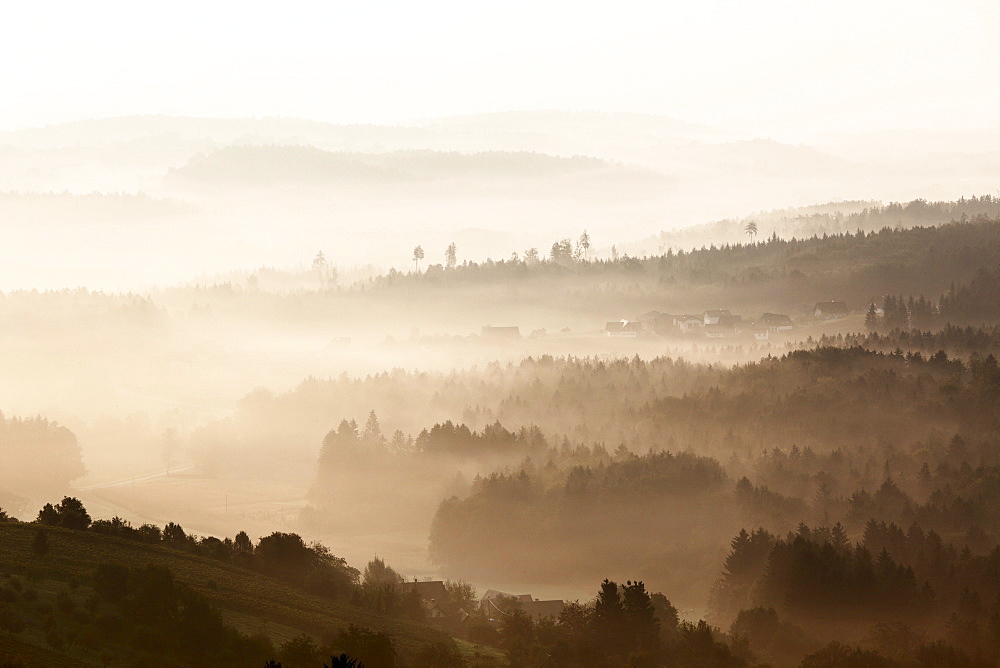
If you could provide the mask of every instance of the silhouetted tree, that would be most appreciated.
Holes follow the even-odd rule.
[[[589,235],[585,229],[579,239],[579,245],[583,252],[584,259],[589,259],[589,249],[591,246],[591,239]]]
[[[605,579],[602,583],[595,603],[594,618],[596,628],[605,645],[616,654],[623,646],[624,635],[625,614],[618,585],[612,581]]]
[[[39,513],[36,521],[41,524],[51,526],[59,526],[76,530],[85,530],[91,525],[91,518],[82,503],[76,497],[64,497],[61,502],[54,507],[50,504],[45,504]]]
[[[169,521],[164,527],[163,532],[163,540],[168,542],[179,543],[186,541],[187,537],[186,533],[180,525]]]
[[[648,594],[645,589],[644,583],[640,581],[627,581],[622,590],[622,606],[623,620],[629,639],[631,649],[649,654],[654,653],[659,643],[660,624],[655,615],[655,609]]]
[[[239,531],[234,538],[234,550],[237,554],[249,556],[253,554],[254,548],[253,543],[245,531]]]

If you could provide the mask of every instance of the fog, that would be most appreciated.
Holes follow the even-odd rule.
[[[825,8],[778,2],[753,7],[717,2],[657,9],[630,2],[610,12],[550,5],[317,8],[300,2],[262,12],[181,3],[165,14],[119,2],[92,9],[9,7],[0,21],[0,56],[17,63],[0,81],[0,509],[0,657],[17,665],[321,665],[327,655],[370,665],[989,666],[1000,660],[1000,369],[1000,127],[995,120],[996,8],[975,2],[946,6],[851,3]]]

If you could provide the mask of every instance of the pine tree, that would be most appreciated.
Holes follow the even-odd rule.
[[[606,646],[614,652],[622,648],[624,620],[624,610],[618,586],[615,582],[605,579],[602,583],[595,603],[594,612],[595,623],[598,632]]]
[[[632,649],[648,652],[652,652],[658,644],[660,626],[650,597],[641,581],[628,581],[622,589],[622,595],[623,617],[631,643]]]
[[[871,302],[865,317],[865,326],[868,331],[873,332],[877,330],[879,319],[875,304]]]

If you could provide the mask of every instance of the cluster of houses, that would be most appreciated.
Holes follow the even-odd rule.
[[[605,331],[606,336],[631,338],[653,334],[667,336],[682,334],[700,336],[710,339],[720,339],[742,337],[766,342],[773,334],[793,329],[793,320],[787,314],[765,313],[755,319],[747,320],[724,309],[704,311],[701,315],[688,314],[674,315],[657,311],[651,311],[631,320],[624,319],[606,324]],[[827,319],[843,317],[849,314],[845,302],[820,302],[812,309],[813,317]]]
[[[478,600],[465,605],[452,601],[448,595],[443,581],[416,581],[400,583],[403,594],[415,589],[420,598],[428,620],[449,626],[463,623],[477,615],[489,622],[499,623],[509,612],[511,605],[519,608],[536,621],[546,617],[557,618],[565,606],[563,600],[540,600],[528,594],[513,595],[490,589]]]

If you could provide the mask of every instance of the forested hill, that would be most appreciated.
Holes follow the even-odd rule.
[[[884,205],[877,202],[847,201],[763,212],[739,218],[728,218],[712,222],[661,232],[658,236],[625,246],[623,250],[640,254],[654,250],[690,248],[706,244],[740,243],[747,237],[746,226],[751,222],[757,225],[759,233],[766,237],[776,234],[783,238],[802,238],[859,231],[870,232],[887,227],[895,229],[944,224],[953,221],[966,221],[981,216],[992,218],[1000,217],[1000,198],[984,195],[950,201],[927,201],[919,198],[906,203],[894,202]]]
[[[500,290],[495,296],[501,304],[510,288],[527,290],[517,295],[522,305],[557,301],[560,307],[598,305],[644,309],[657,308],[673,313],[702,311],[709,304],[789,309],[793,305],[826,300],[845,301],[850,309],[862,311],[872,299],[888,293],[923,294],[935,300],[957,282],[969,282],[979,268],[993,268],[1000,259],[1000,219],[980,216],[970,221],[906,229],[883,228],[872,232],[851,232],[801,239],[772,236],[752,243],[724,244],[687,252],[669,250],[662,255],[639,258],[623,255],[615,259],[589,259],[580,241],[558,240],[548,249],[529,249],[523,254],[497,261],[455,263],[453,268],[434,263],[418,272],[392,272],[353,286],[371,298],[373,291],[413,294],[475,286],[482,299],[483,291]]]
[[[445,178],[538,178],[599,171],[650,178],[657,177],[653,172],[633,167],[628,169],[601,159],[583,156],[561,157],[524,151],[489,151],[467,153],[420,150],[395,151],[386,153],[332,152],[309,146],[230,146],[192,157],[185,166],[171,171],[170,178],[177,181],[250,186],[286,184],[313,185],[332,185],[339,181],[347,181],[354,185],[365,182],[382,183]]]
[[[77,498],[65,498],[57,505],[46,504],[33,524],[10,521],[0,510],[0,665],[29,667],[112,665],[157,666],[261,666],[276,658],[285,666],[319,667],[330,654],[349,653],[369,666],[501,666],[501,651],[452,638],[443,628],[429,625],[420,601],[399,591],[392,606],[385,605],[386,575],[395,587],[403,578],[377,558],[362,573],[318,543],[308,545],[296,534],[275,532],[255,542],[243,531],[233,538],[195,537],[174,523],[133,527],[119,518],[93,521]]]

